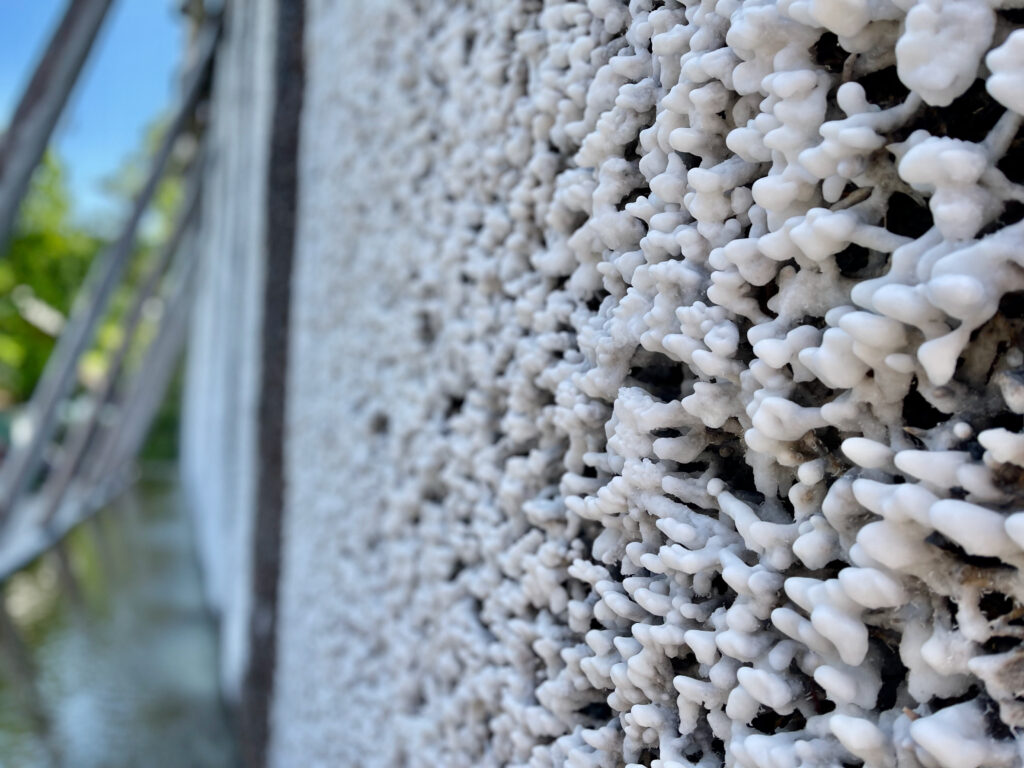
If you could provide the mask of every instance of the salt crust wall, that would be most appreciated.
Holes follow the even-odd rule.
[[[228,699],[238,700],[248,658],[253,524],[255,511],[256,450],[255,446],[259,377],[259,348],[262,317],[265,204],[269,131],[272,104],[273,8],[272,0],[246,0],[227,2],[225,32],[218,51],[206,143],[207,167],[199,226],[200,272],[189,338],[182,424],[182,481],[188,509],[193,516],[208,602],[220,617],[222,685]]]
[[[272,761],[276,766],[839,766],[1020,766],[1024,714],[1022,481],[1024,214],[1024,30],[1024,12],[1007,3],[966,0],[635,0],[451,2],[308,0],[307,65],[287,448],[288,487]]]

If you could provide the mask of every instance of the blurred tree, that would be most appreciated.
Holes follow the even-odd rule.
[[[103,244],[101,240],[72,223],[70,216],[71,205],[64,172],[59,160],[52,152],[48,152],[36,172],[21,210],[14,234],[4,257],[0,259],[0,408],[25,401],[31,394],[91,261]]]
[[[15,406],[29,400],[93,259],[107,241],[86,227],[75,222],[64,170],[56,154],[48,152],[34,175],[7,252],[0,256],[0,448],[7,443],[8,425]],[[178,144],[138,231],[134,254],[99,326],[92,347],[80,358],[78,376],[80,386],[92,390],[102,381],[111,358],[123,339],[123,322],[138,285],[152,264],[160,246],[170,235],[182,202],[184,171],[195,149],[187,140]],[[127,217],[163,138],[167,120],[160,117],[149,125],[138,148],[127,154],[118,169],[104,183],[104,190],[121,203]],[[167,404],[158,422],[156,441],[170,446],[176,439],[177,402]],[[129,357],[129,368],[138,364],[142,352],[155,331],[155,316],[140,327]]]

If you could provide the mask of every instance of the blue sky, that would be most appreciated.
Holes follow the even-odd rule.
[[[145,125],[172,105],[177,68],[184,48],[184,31],[172,0],[114,0],[113,6],[55,134],[54,143],[67,169],[77,218],[84,223],[107,224],[118,216],[119,208],[101,191],[101,180],[115,171],[123,158],[139,145]],[[0,125],[7,125],[26,81],[63,12],[66,0],[0,0]]]

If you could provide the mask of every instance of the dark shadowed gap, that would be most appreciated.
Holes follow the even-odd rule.
[[[274,73],[275,89],[266,202],[266,264],[263,307],[258,435],[257,500],[253,560],[253,606],[250,622],[250,651],[243,689],[241,712],[242,751],[245,765],[257,768],[265,765],[270,735],[270,714],[273,695],[276,648],[276,622],[281,553],[280,549],[285,486],[284,467],[284,434],[291,284],[297,212],[299,134],[304,86],[303,40],[305,0],[276,0],[277,17]]]

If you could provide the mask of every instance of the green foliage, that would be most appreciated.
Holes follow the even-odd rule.
[[[107,243],[74,220],[65,173],[56,155],[49,151],[37,170],[19,214],[17,227],[5,254],[0,254],[0,434],[9,416],[6,409],[29,400],[94,257]],[[92,347],[81,359],[78,372],[79,386],[94,390],[107,372],[111,358],[122,342],[124,321],[135,296],[136,290],[156,258],[161,244],[170,236],[183,198],[184,158],[176,152],[141,224],[132,258],[100,324]],[[149,126],[138,148],[127,155],[114,174],[103,182],[108,195],[120,201],[126,217],[146,178],[165,131],[167,121],[159,118]],[[175,450],[177,431],[177,398],[174,392],[159,414],[147,452],[164,457]],[[144,349],[156,330],[152,323],[142,323],[129,352],[128,369],[138,368]]]
[[[54,333],[59,331],[60,321],[67,316],[73,299],[87,271],[89,264],[102,245],[100,240],[72,224],[70,218],[70,201],[63,169],[54,153],[47,153],[34,176],[11,241],[4,257],[0,259],[0,405],[22,402],[29,397],[40,375],[54,343]]]

